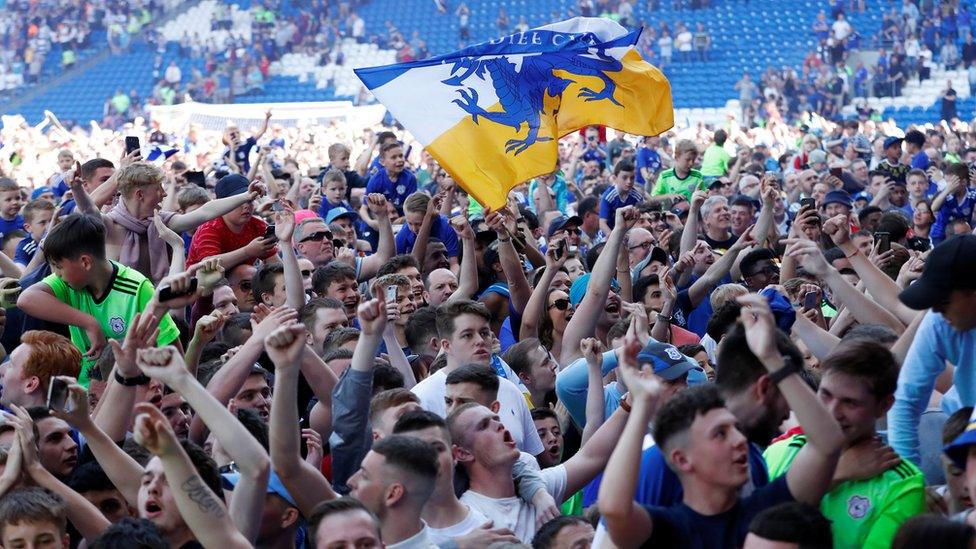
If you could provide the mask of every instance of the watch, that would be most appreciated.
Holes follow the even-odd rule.
[[[150,383],[151,378],[143,374],[128,378],[124,377],[116,370],[114,374],[115,380],[121,385],[129,387],[146,385]]]
[[[801,372],[803,368],[801,364],[795,361],[791,357],[785,356],[783,358],[784,364],[780,369],[769,374],[769,378],[773,383],[777,385],[785,379],[793,374]]]

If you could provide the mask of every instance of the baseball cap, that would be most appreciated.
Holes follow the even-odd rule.
[[[632,269],[632,279],[636,281],[640,277],[640,273],[653,261],[658,261],[666,267],[670,265],[670,259],[666,251],[659,247],[653,246],[649,254]]]
[[[578,216],[565,217],[567,216],[560,216],[553,219],[550,223],[547,236],[552,237],[557,232],[564,229],[568,225],[574,225],[578,228],[581,224],[581,218]]]
[[[852,205],[852,200],[849,194],[843,190],[833,190],[825,194],[822,204],[822,207],[832,203],[836,203],[844,205],[851,209]]]
[[[217,199],[233,196],[247,192],[249,181],[243,176],[239,174],[229,174],[220,178],[216,184],[215,189],[215,195]]]
[[[637,358],[639,364],[650,364],[655,375],[667,381],[672,381],[693,370],[702,370],[698,363],[681,353],[675,346],[650,339],[643,349],[638,353]]]
[[[968,454],[968,450],[971,445],[976,444],[976,411],[974,411],[970,418],[966,428],[958,437],[944,447],[943,452],[953,461],[955,465],[961,469],[965,469]]]
[[[53,193],[54,192],[52,188],[48,186],[42,186],[33,190],[31,194],[31,200],[38,199],[42,194],[49,193]]]
[[[933,307],[948,298],[951,291],[958,289],[976,289],[976,277],[971,276],[976,270],[976,235],[968,234],[950,238],[934,248],[926,260],[922,276],[900,294],[900,300],[909,307],[916,310],[922,310]]]
[[[901,145],[903,138],[892,136],[890,136],[884,139],[883,148],[886,149],[892,146],[897,145]]]
[[[860,200],[864,200],[870,203],[873,198],[869,192],[865,191],[861,191],[854,195],[853,200],[855,201]]]
[[[326,224],[331,224],[335,220],[342,217],[346,217],[353,221],[355,221],[358,216],[355,212],[344,207],[340,206],[329,210],[325,220]]]
[[[574,307],[578,306],[587,291],[589,281],[591,277],[591,273],[585,273],[577,278],[571,286],[569,294],[570,300]],[[611,279],[610,284],[612,290],[618,294],[620,291],[620,286],[616,279]]]
[[[266,493],[278,495],[286,501],[292,506],[299,507],[297,503],[289,493],[276,473],[272,470],[269,476]],[[240,479],[240,473],[235,472],[221,474],[222,482],[225,489],[229,490],[233,490]]]

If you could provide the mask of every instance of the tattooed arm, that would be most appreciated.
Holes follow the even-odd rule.
[[[136,406],[137,415],[133,431],[134,437],[138,443],[160,458],[179,512],[197,541],[205,547],[218,547],[222,549],[252,548],[243,534],[236,529],[223,503],[204,482],[176,437],[168,421],[156,407],[145,402]]]

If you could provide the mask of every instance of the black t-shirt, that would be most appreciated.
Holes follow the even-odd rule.
[[[729,238],[721,241],[712,239],[706,233],[702,238],[710,245],[713,250],[724,252],[731,248],[737,240],[737,237],[731,233]]]
[[[774,480],[767,485],[756,489],[750,496],[740,499],[732,509],[721,514],[710,516],[701,515],[683,503],[669,507],[645,506],[653,521],[652,536],[644,543],[644,547],[652,547],[656,549],[672,548],[693,549],[735,549],[742,546],[747,535],[749,525],[755,516],[764,510],[778,504],[795,500],[789,492],[785,475]]]

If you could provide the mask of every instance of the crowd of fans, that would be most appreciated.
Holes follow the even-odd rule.
[[[57,65],[63,69],[71,68],[78,60],[81,51],[104,46],[92,42],[92,32],[103,32],[109,48],[116,53],[127,49],[134,36],[148,28],[173,3],[159,0],[140,0],[128,2],[109,0],[58,2],[43,2],[20,0],[8,0],[0,13],[0,43],[3,47],[0,53],[0,91],[11,90],[38,83],[42,76],[48,58],[53,52],[59,55]]]
[[[804,126],[677,128],[662,136],[631,136],[594,126],[562,139],[553,172],[512,189],[506,207],[484,210],[406,133],[343,126],[284,128],[269,113],[260,127],[172,132],[162,127],[69,131],[52,122],[4,127],[0,185],[2,347],[9,355],[0,368],[0,542],[6,547],[43,539],[52,546],[133,547],[370,547],[584,547],[588,546],[757,547],[765,540],[815,547],[970,547],[976,537],[969,419],[976,396],[973,378],[976,171],[976,131],[964,124],[902,129],[870,121]],[[181,150],[166,161],[148,159],[149,146],[125,149],[131,137]]]

